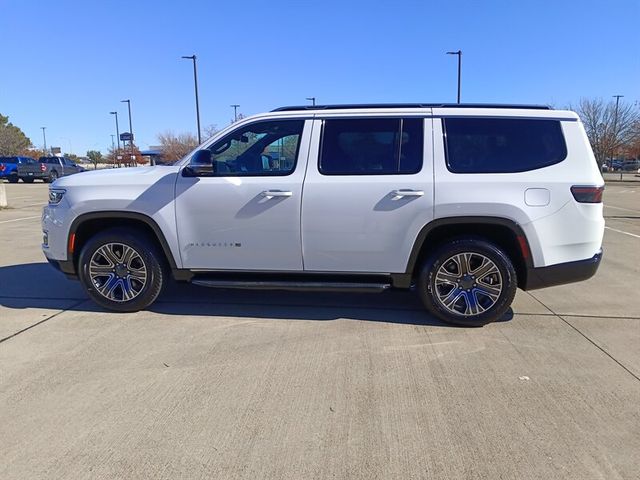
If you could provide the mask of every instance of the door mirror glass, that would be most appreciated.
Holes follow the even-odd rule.
[[[189,165],[185,168],[184,173],[190,176],[209,176],[213,174],[212,156],[210,150],[206,149],[202,149],[195,152],[191,158]]]

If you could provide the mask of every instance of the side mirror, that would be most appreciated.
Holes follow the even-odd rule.
[[[211,151],[207,149],[203,149],[195,152],[191,159],[189,164],[183,171],[186,176],[191,176],[195,177],[204,176],[209,176],[214,173],[213,168]]]

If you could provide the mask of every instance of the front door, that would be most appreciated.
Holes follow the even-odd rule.
[[[263,120],[243,125],[208,147],[212,156],[212,172],[203,176],[193,177],[187,176],[184,168],[179,175],[176,186],[176,214],[177,232],[183,268],[198,270],[273,270],[302,271],[300,224],[302,187],[306,166],[312,122],[301,120]]]

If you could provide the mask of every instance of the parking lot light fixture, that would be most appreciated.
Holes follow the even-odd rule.
[[[116,151],[119,152],[120,150],[120,139],[119,132],[118,115],[117,111],[113,111],[109,113],[116,116],[115,117],[116,131],[117,146],[118,150]]]
[[[240,105],[238,104],[231,104],[233,105],[229,105],[234,109],[234,122],[237,122],[237,110]]]
[[[195,90],[196,115],[197,119],[197,128],[198,144],[201,144],[201,129],[200,122],[199,103],[198,92],[197,73],[196,60],[197,58],[195,54],[189,56],[182,56],[181,59],[189,59],[193,61],[194,80]]]
[[[451,55],[457,55],[458,57],[458,64],[457,87],[457,103],[460,104],[461,102],[461,64],[462,52],[463,51],[460,50],[456,51],[452,51],[446,52],[446,54]]]
[[[316,104],[316,97],[306,97],[306,101],[307,100],[311,101],[313,106],[317,105]]]

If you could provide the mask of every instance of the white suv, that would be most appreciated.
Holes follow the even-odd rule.
[[[501,317],[511,305],[517,287],[531,289],[588,279],[599,267],[604,227],[602,197],[604,183],[578,115],[536,106],[396,104],[289,107],[244,119],[228,127],[175,165],[87,172],[57,180],[50,188],[50,201],[43,214],[44,253],[50,262],[71,277],[79,278],[90,297],[104,307],[118,311],[137,311],[152,304],[169,278],[211,287],[236,288],[378,291],[416,287],[427,309],[438,318],[455,324],[482,325]]]

